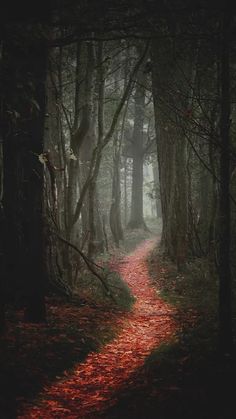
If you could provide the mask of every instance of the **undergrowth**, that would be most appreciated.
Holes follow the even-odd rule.
[[[130,310],[132,305],[135,300],[130,290],[127,285],[122,279],[118,273],[114,272],[107,266],[103,270],[100,274],[103,278],[103,282],[99,281],[99,280],[95,275],[90,272],[83,272],[80,277],[78,281],[76,290],[75,294],[81,299],[85,301],[96,305],[103,306],[108,309],[110,308],[127,311]],[[106,286],[104,288],[104,282]]]
[[[166,398],[167,404],[158,403],[160,418],[165,408],[165,418],[174,417],[203,419],[224,419],[233,418],[235,409],[233,385],[235,389],[236,365],[235,357],[222,359],[218,352],[218,283],[217,278],[209,269],[207,259],[194,259],[188,262],[183,272],[178,273],[175,265],[162,255],[160,250],[157,246],[149,257],[149,267],[153,282],[159,293],[160,297],[177,308],[177,319],[181,326],[174,339],[170,344],[163,345],[153,352],[147,360],[144,367],[151,378],[152,384],[157,390],[163,387],[167,389]]]
[[[217,347],[218,333],[217,302],[218,286],[216,277],[211,275],[206,260],[197,259],[189,261],[184,271],[180,274],[173,263],[163,257],[158,245],[149,256],[148,262],[153,284],[159,297],[176,308],[175,320],[178,325],[177,333],[170,342],[160,346],[149,355],[140,371],[136,371],[136,378],[140,375],[146,379],[139,386],[131,387],[125,387],[119,395],[117,404],[114,408],[107,411],[106,419],[120,419],[121,417],[129,419],[174,419],[234,419],[235,413],[236,360],[228,357],[222,360],[218,355]]]

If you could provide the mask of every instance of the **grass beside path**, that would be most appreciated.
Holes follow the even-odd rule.
[[[118,419],[122,418],[135,419],[234,419],[236,415],[236,357],[232,359],[226,357],[223,361],[218,355],[217,348],[217,297],[218,289],[216,279],[210,275],[206,261],[198,259],[190,261],[183,273],[179,274],[175,266],[161,254],[160,250],[157,246],[149,257],[149,270],[159,297],[178,308],[176,319],[180,323],[180,328],[172,342],[165,344],[154,350],[140,370],[136,372],[136,386],[124,388],[118,399],[116,407],[111,410],[107,411],[106,419]],[[138,376],[146,378],[143,382],[139,382]]]

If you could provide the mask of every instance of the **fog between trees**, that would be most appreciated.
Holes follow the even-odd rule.
[[[24,17],[19,10],[15,17],[7,16],[1,43],[1,231],[2,297],[3,301],[2,320],[4,324],[4,306],[7,301],[24,300],[27,320],[39,321],[45,318],[44,296],[51,284],[65,294],[72,295],[77,286],[84,261],[91,271],[96,257],[122,245],[126,233],[135,229],[150,230],[161,217],[163,225],[161,242],[163,250],[177,265],[181,272],[190,257],[206,257],[213,280],[219,280],[219,323],[221,345],[227,352],[232,346],[231,307],[232,271],[235,275],[235,73],[235,51],[233,41],[235,26],[234,10],[216,5],[211,8],[183,4],[183,9],[175,1],[161,4],[156,9],[153,1],[135,3],[126,8],[124,2],[102,2],[101,10],[92,2],[72,2],[53,3],[47,8],[41,8],[36,16],[31,8]]]

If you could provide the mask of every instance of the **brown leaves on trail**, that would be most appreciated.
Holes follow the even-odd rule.
[[[35,406],[25,405],[23,412],[17,417],[22,419],[35,418],[40,419],[55,418],[96,418],[104,410],[116,403],[116,392],[125,385],[133,383],[135,371],[141,367],[152,350],[172,337],[177,327],[173,318],[174,309],[160,299],[150,281],[148,270],[145,260],[148,253],[154,245],[154,241],[147,241],[132,254],[128,256],[117,266],[113,266],[127,282],[136,298],[136,301],[131,312],[119,316],[119,318],[113,319],[122,329],[118,336],[111,342],[105,345],[99,353],[91,352],[84,362],[77,364],[69,376],[60,379],[44,389],[37,401]]]

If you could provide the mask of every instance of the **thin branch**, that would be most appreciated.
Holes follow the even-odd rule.
[[[119,104],[115,112],[109,129],[103,140],[97,145],[93,151],[93,154],[91,159],[91,163],[89,171],[88,176],[84,184],[78,201],[76,205],[74,216],[72,221],[72,225],[74,225],[78,219],[82,208],[83,200],[88,189],[90,182],[93,181],[94,177],[96,173],[97,161],[100,160],[100,156],[102,151],[111,139],[114,132],[120,115],[125,104],[131,93],[135,76],[147,53],[149,48],[149,42],[147,42],[143,53],[137,62],[132,71],[130,75],[129,80],[126,86]]]
[[[103,143],[102,148],[104,148],[109,141],[113,134],[119,117],[123,108],[124,105],[130,94],[131,93],[134,80],[134,78],[137,74],[138,70],[146,56],[149,48],[149,42],[147,42],[144,50],[143,53],[137,62],[131,74],[128,82],[120,102],[115,112],[110,128],[105,137]]]
[[[211,169],[204,161],[196,149],[191,140],[189,136],[185,134],[185,136],[188,142],[192,148],[195,154],[199,160],[205,168],[213,177],[219,184],[221,184],[221,180],[219,178]],[[233,194],[229,194],[229,196],[232,202],[236,205],[236,201],[232,195]]]
[[[108,295],[112,297],[110,290],[106,282],[103,277],[99,274],[97,272],[93,267],[92,265],[93,265],[103,270],[104,272],[104,268],[90,260],[78,247],[61,236],[60,235],[60,234],[55,231],[51,232],[63,243],[69,246],[70,247],[80,255],[84,261],[90,271],[99,279],[106,290]]]

